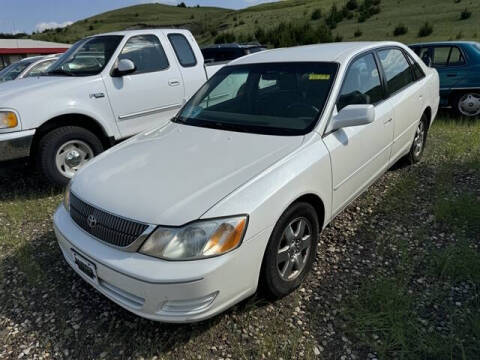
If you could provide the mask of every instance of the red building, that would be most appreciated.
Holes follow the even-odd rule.
[[[61,53],[65,52],[70,46],[70,44],[66,44],[26,39],[0,39],[0,69],[23,58],[31,56]]]

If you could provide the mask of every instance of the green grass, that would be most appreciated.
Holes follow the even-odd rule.
[[[352,349],[366,358],[369,352],[382,359],[477,359],[480,340],[480,253],[478,233],[478,216],[480,189],[480,121],[468,122],[440,119],[435,122],[429,134],[428,145],[422,162],[412,167],[400,168],[387,175],[385,193],[379,187],[369,191],[357,201],[355,206],[371,208],[372,213],[364,216],[365,228],[360,228],[357,234],[381,261],[372,268],[372,273],[362,271],[357,279],[347,265],[344,275],[352,280],[339,305],[328,299],[308,301],[297,292],[284,299],[271,304],[263,300],[251,299],[220,316],[200,324],[177,326],[153,323],[128,313],[98,294],[75,275],[64,262],[52,231],[52,214],[62,199],[62,191],[42,182],[41,177],[22,168],[0,173],[0,327],[12,320],[16,324],[34,324],[20,333],[29,335],[55,358],[55,345],[70,349],[72,358],[97,358],[105,350],[110,358],[192,358],[191,353],[204,359],[223,357],[222,352],[227,351],[236,359],[266,358],[271,359],[287,359],[299,357],[299,348],[305,349],[302,358],[339,358],[342,353],[327,347],[319,357],[315,357],[313,350],[326,329],[308,325],[313,337],[302,338],[302,330],[287,321],[292,319],[292,312],[302,301],[310,321],[322,316],[325,302],[335,324],[337,333],[347,335]],[[47,325],[34,325],[41,314],[49,319]],[[0,337],[0,347],[18,341]],[[372,259],[367,256],[349,254],[358,257],[357,262]],[[81,326],[79,330],[72,329],[72,319]],[[317,281],[329,281],[327,274],[318,277]],[[349,232],[348,224],[337,233]],[[376,206],[371,206],[374,199],[380,199]],[[306,294],[312,285],[306,282]],[[446,240],[436,244],[439,237]],[[375,216],[378,222],[370,221]]]
[[[480,215],[480,122],[456,122],[449,120],[436,121],[431,131],[425,160],[419,165],[431,179],[429,187],[420,188],[418,174],[413,171],[409,172],[392,186],[385,201],[379,208],[383,215],[407,227],[416,228],[414,235],[418,242],[424,244],[424,253],[407,246],[404,238],[393,236],[383,240],[394,249],[389,256],[394,260],[389,272],[380,272],[365,279],[354,294],[345,301],[343,313],[348,331],[358,341],[360,346],[376,353],[380,359],[396,358],[401,359],[473,359],[477,357],[480,343],[480,253],[479,249]],[[438,230],[432,234],[432,224],[416,217],[415,213],[426,208],[434,215],[434,222]],[[433,245],[436,235],[452,239],[448,246],[438,248]],[[420,196],[419,191],[428,193],[425,202],[412,206]],[[377,248],[378,256],[389,257],[384,249],[389,247],[383,244]],[[422,278],[420,283],[415,280]]]
[[[323,23],[333,3],[340,9],[344,5],[344,0],[285,0],[279,2],[263,4],[238,11],[218,8],[181,8],[159,4],[145,4],[112,11],[79,21],[63,30],[54,30],[32,36],[37,39],[66,42],[73,42],[85,36],[104,32],[134,28],[157,27],[180,27],[190,29],[200,43],[205,44],[213,42],[218,33],[234,33],[239,39],[247,39],[259,28],[267,30],[283,22],[309,22],[313,25]],[[422,41],[466,39],[471,40],[480,39],[480,1],[464,0],[456,3],[452,0],[382,0],[380,4],[380,12],[360,24],[357,11],[352,19],[341,21],[333,31],[334,35],[339,35],[344,41],[355,40],[395,40],[407,43]],[[427,21],[434,26],[433,33],[426,37],[419,38],[417,35],[420,27]],[[401,23],[408,29],[407,33],[399,36],[393,36],[394,29]],[[466,8],[472,12],[471,18],[460,20],[460,14]],[[322,13],[322,18],[312,20],[311,15],[318,8]],[[354,34],[360,29],[361,35],[355,38]]]

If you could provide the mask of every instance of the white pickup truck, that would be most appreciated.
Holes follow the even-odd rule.
[[[64,185],[84,163],[115,143],[149,128],[160,126],[168,121],[178,110],[220,66],[216,65],[205,67],[203,56],[193,36],[189,31],[173,29],[153,29],[149,30],[125,31],[98,35],[86,38],[76,43],[55,63],[48,70],[44,76],[19,80],[0,85],[0,161],[30,156],[49,180]]]

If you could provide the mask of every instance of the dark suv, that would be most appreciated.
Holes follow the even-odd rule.
[[[201,49],[204,59],[205,63],[220,62],[227,62],[249,54],[254,53],[261,51],[266,50],[266,47],[259,44],[242,44],[232,43],[230,44],[218,44],[205,47]]]

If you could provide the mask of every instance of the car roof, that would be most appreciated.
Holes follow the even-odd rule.
[[[468,45],[479,44],[478,42],[472,41],[440,41],[436,42],[429,42],[419,43],[409,44],[409,46],[422,46],[449,45],[467,44]]]
[[[361,52],[381,47],[392,46],[398,46],[404,48],[405,45],[395,42],[386,41],[384,42],[345,42],[318,44],[268,50],[248,55],[230,62],[230,65],[236,65],[256,63],[275,62],[337,62],[341,63]]]
[[[20,60],[17,62],[32,62],[32,63],[36,61],[40,60],[44,58],[44,56],[34,56],[30,57],[27,57]]]

